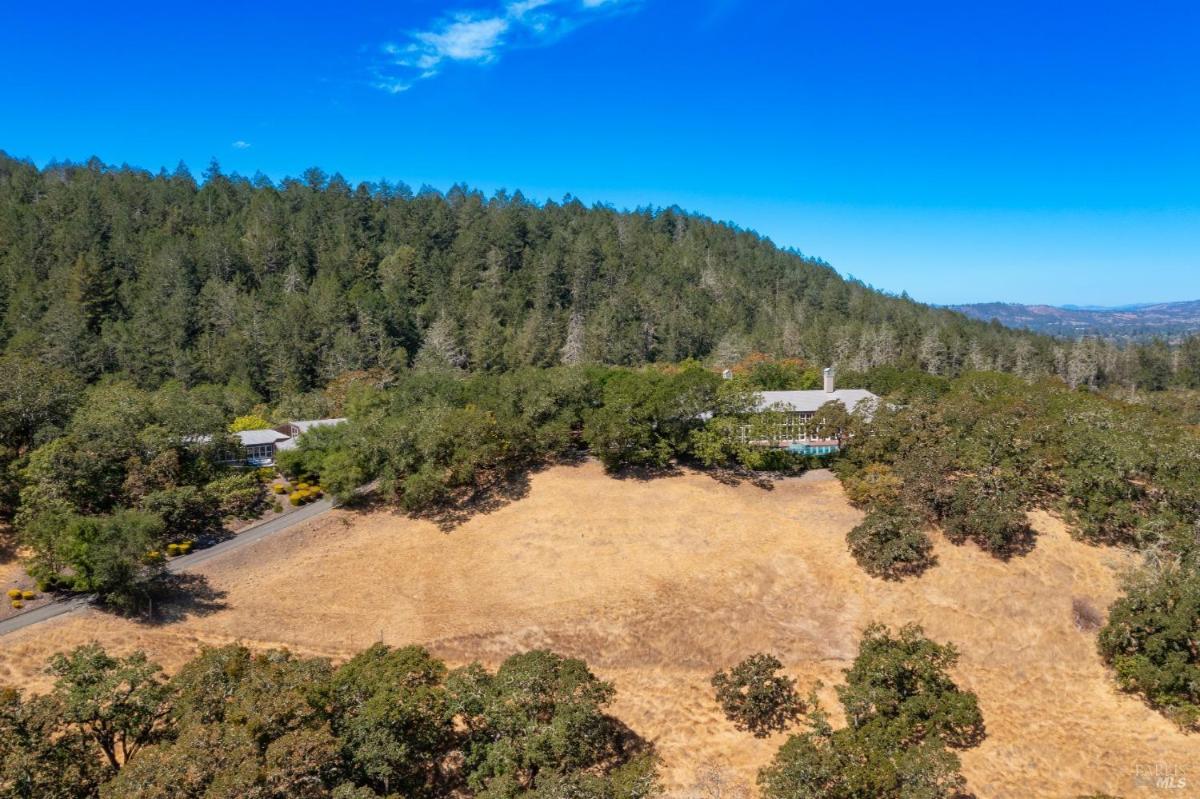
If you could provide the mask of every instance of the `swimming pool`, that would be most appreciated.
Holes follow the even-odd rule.
[[[786,448],[790,451],[797,454],[819,456],[829,455],[837,453],[840,448],[836,445],[794,443],[793,443]]]

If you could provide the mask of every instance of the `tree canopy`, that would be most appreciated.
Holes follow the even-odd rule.
[[[906,799],[920,797],[954,799],[966,788],[954,750],[978,746],[986,732],[975,694],[958,689],[947,673],[959,657],[953,646],[930,641],[917,626],[907,626],[895,633],[877,624],[864,630],[858,654],[837,693],[847,721],[845,728],[834,729],[815,700],[808,715],[809,731],[790,737],[777,753],[772,763],[760,771],[758,783],[765,799]]]
[[[93,644],[53,657],[49,670],[56,680],[49,694],[27,698],[12,690],[0,690],[0,796],[24,799],[370,799],[374,797],[446,797],[471,795],[511,799],[549,799],[566,795],[595,799],[646,799],[656,791],[656,761],[647,747],[604,711],[614,689],[591,674],[584,663],[542,650],[512,656],[494,674],[475,664],[454,672],[419,647],[372,646],[337,668],[320,658],[301,658],[279,649],[255,653],[240,645],[205,648],[169,679],[140,652],[118,659]]]

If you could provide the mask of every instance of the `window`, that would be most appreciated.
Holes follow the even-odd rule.
[[[255,458],[272,459],[274,455],[274,444],[261,444],[259,445],[250,445],[244,448],[246,458]]]

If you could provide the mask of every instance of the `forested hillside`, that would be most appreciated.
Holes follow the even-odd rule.
[[[572,201],[539,205],[503,192],[491,198],[459,186],[446,193],[386,184],[352,186],[315,168],[281,183],[223,175],[214,163],[198,181],[182,167],[170,175],[99,164],[35,166],[0,154],[0,348],[69,370],[86,381],[116,373],[150,389],[172,378],[188,383],[237,383],[272,398],[325,385],[347,370],[438,362],[481,370],[590,361],[625,364],[698,358],[729,362],[753,349],[861,370],[884,363],[917,366],[938,374],[985,368],[1032,374],[1058,371],[1075,381],[1141,381],[1146,365],[1102,347],[1071,353],[1068,346],[878,292],[842,277],[821,261],[779,249],[758,235],[675,209],[622,212]],[[1173,365],[1163,358],[1151,365],[1152,380],[1166,382]]]

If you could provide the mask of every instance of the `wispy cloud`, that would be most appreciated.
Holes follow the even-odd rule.
[[[403,40],[383,45],[387,61],[377,70],[375,86],[393,94],[405,91],[419,81],[436,76],[447,64],[456,62],[482,64],[495,62],[505,50],[550,44],[580,26],[621,8],[631,7],[638,0],[510,0],[502,6],[488,10],[463,10],[446,15],[427,29],[409,32]]]
[[[235,149],[242,150],[250,148],[252,146],[249,142],[242,140],[236,140],[230,145]]]

